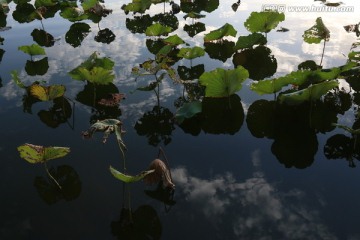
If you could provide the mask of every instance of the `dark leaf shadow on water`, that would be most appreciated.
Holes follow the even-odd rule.
[[[208,13],[212,12],[218,8],[219,6],[219,0],[195,0],[193,1],[181,1],[180,3],[180,7],[183,12],[187,13],[194,12],[199,13],[202,11],[208,12]]]
[[[29,76],[41,75],[45,75],[47,72],[49,68],[48,59],[48,57],[45,57],[41,59],[36,61],[32,60],[27,60],[25,67],[25,70]]]
[[[223,62],[224,62],[234,54],[234,49],[235,43],[227,40],[221,40],[223,41],[213,42],[205,42],[204,44],[205,50],[208,54],[210,58],[219,60]]]
[[[277,69],[277,61],[275,57],[271,54],[271,50],[265,46],[258,46],[253,49],[246,49],[242,51],[235,53],[233,57],[233,63],[235,67],[239,66],[243,66],[245,68],[249,71],[250,78],[254,80],[261,80],[274,75]]]
[[[156,211],[152,206],[148,205],[143,205],[139,207],[134,211],[129,210],[131,209],[123,208],[121,209],[120,216],[119,220],[111,222],[111,232],[117,239],[138,240],[150,239],[157,240],[161,239],[162,231],[162,225],[159,217]]]
[[[115,40],[116,36],[110,29],[107,28],[99,30],[98,34],[94,37],[94,39],[96,42],[109,44]]]
[[[136,123],[134,127],[138,135],[142,136],[146,136],[148,139],[148,143],[153,146],[157,146],[162,142],[166,145],[170,143],[171,139],[172,131],[175,129],[174,124],[174,114],[167,108],[159,106],[155,106],[152,110],[145,113]]]
[[[202,32],[206,31],[206,27],[204,23],[200,22],[196,22],[196,23],[190,25],[186,24],[185,24],[183,29],[186,33],[187,32],[190,37],[193,37],[198,34]]]
[[[243,107],[239,95],[234,94],[225,98],[210,98],[206,97],[202,102],[202,111],[190,118],[185,118],[179,125],[182,130],[186,133],[189,133],[195,136],[200,134],[202,130],[206,133],[215,134],[228,134],[232,135],[236,133],[241,129],[245,116]]]
[[[66,31],[65,37],[65,41],[73,47],[75,48],[81,45],[83,40],[84,40],[91,31],[91,30],[90,26],[86,23],[80,22],[81,23],[76,23],[72,24],[67,32]]]
[[[46,47],[50,47],[54,46],[54,44],[55,40],[53,36],[45,31],[46,30],[40,29],[34,29],[31,34],[31,37],[32,35],[34,41],[41,46]]]
[[[337,116],[341,110],[335,109],[330,105],[325,102],[317,101],[314,103],[305,103],[296,106],[292,106],[284,104],[280,104],[274,101],[258,100],[251,104],[249,108],[246,120],[248,128],[253,136],[260,138],[266,137],[274,140],[271,150],[278,160],[287,167],[305,168],[310,166],[314,162],[314,157],[318,149],[317,132],[325,133],[334,130],[333,122],[337,122]]]
[[[55,203],[61,200],[70,201],[74,200],[80,195],[81,191],[81,185],[82,187],[81,181],[76,171],[71,167],[67,165],[60,165],[56,169],[52,167],[48,170],[51,174],[58,182],[61,186],[61,190],[49,177],[37,176],[34,180],[34,185],[37,190],[40,197],[45,202],[50,205]]]

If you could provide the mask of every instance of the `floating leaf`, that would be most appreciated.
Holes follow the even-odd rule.
[[[265,32],[265,33],[269,32],[273,29],[276,28],[279,23],[280,22],[285,20],[285,16],[284,13],[282,13],[271,11],[266,11],[264,12],[252,12],[248,19],[245,21],[244,25],[247,29],[248,30],[253,33],[258,32]]]
[[[139,13],[143,13],[148,9],[149,9],[152,3],[152,1],[150,0],[133,0],[132,3],[126,4],[128,5],[124,5],[120,8],[123,9],[126,13],[129,12]]]
[[[17,148],[20,154],[20,157],[24,159],[30,163],[42,163],[52,159],[60,158],[65,156],[70,152],[70,148],[66,147],[47,147],[36,145],[26,143],[26,144],[22,145]]]
[[[216,30],[212,31],[204,36],[204,41],[206,42],[211,41],[218,40],[226,36],[231,36],[235,37],[237,33],[237,32],[231,24],[226,23],[225,25],[224,25],[220,28]]]
[[[264,45],[267,43],[267,39],[265,38],[263,34],[257,33],[253,33],[247,36],[240,36],[237,41],[234,49],[237,50],[247,48],[251,48],[255,45]]]
[[[172,46],[176,46],[182,44],[184,44],[185,43],[183,39],[181,39],[178,35],[175,35],[171,36],[163,40],[163,42]]]
[[[145,32],[146,36],[159,36],[166,35],[172,31],[172,28],[167,26],[165,26],[159,23],[157,23],[148,27]]]
[[[56,98],[61,97],[64,95],[66,88],[65,90],[65,86],[61,85],[57,85],[47,86],[47,87],[36,84],[32,84],[28,89],[31,95],[38,99],[42,101],[50,101],[55,99]]]
[[[181,107],[178,110],[175,116],[175,117],[180,124],[184,121],[184,119],[190,118],[194,116],[202,111],[202,103],[198,101],[192,101],[194,102],[186,103]]]
[[[177,56],[180,57],[188,59],[192,59],[200,57],[205,55],[205,50],[203,48],[196,46],[192,48],[181,48]]]
[[[113,69],[114,63],[111,59],[105,57],[103,58],[98,58],[97,52],[94,52],[87,60],[71,71],[70,70],[69,74],[73,79],[78,80],[84,81],[86,80],[92,83],[96,84],[105,85],[111,83],[115,77],[113,73]]]
[[[302,103],[306,101],[313,101],[319,99],[330,90],[336,87],[338,87],[339,84],[337,80],[331,80],[333,81],[328,81],[312,85],[309,87],[305,89],[290,93],[285,94],[281,94],[279,97],[280,102],[285,102],[288,104],[292,105],[296,105]]]
[[[247,70],[241,66],[239,66],[235,69],[231,70],[227,70],[220,68],[218,68],[210,72],[206,72],[201,75],[199,79],[200,84],[206,87],[205,94],[206,97],[228,97],[238,91],[242,88],[242,82],[246,80],[250,76]]]
[[[304,41],[311,44],[314,43],[316,44],[321,42],[321,40],[329,41],[330,36],[330,32],[324,24],[321,17],[318,17],[316,20],[316,24],[309,29],[305,31],[303,35]]]
[[[31,44],[33,45],[26,46],[22,46],[18,47],[19,50],[32,56],[39,55],[46,55],[45,50],[40,46],[36,44]]]
[[[62,9],[60,13],[60,16],[72,22],[81,21],[87,19],[88,19],[89,16],[86,13],[85,15],[83,9],[81,9],[77,7],[68,7],[63,9]]]
[[[156,171],[154,169],[152,170],[144,171],[137,175],[133,176],[124,174],[118,171],[111,166],[109,167],[110,171],[114,177],[126,183],[130,183],[139,181],[141,180],[149,174],[150,174]]]

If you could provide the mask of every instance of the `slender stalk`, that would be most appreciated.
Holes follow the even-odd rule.
[[[320,63],[320,66],[322,66],[323,59],[325,50],[326,42],[324,39],[323,49]]]
[[[48,163],[44,162],[45,169],[48,175],[54,182],[59,188],[61,191],[62,188],[60,184],[58,182],[51,174],[47,166],[47,164]]]

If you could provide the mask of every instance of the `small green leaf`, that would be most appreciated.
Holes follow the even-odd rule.
[[[247,70],[241,66],[239,66],[235,69],[231,70],[227,70],[220,68],[218,68],[212,71],[203,73],[199,79],[200,84],[206,87],[205,93],[205,97],[228,97],[238,91],[242,88],[242,82],[246,80],[250,76]]]
[[[46,55],[46,53],[44,49],[40,46],[36,44],[31,44],[33,45],[26,46],[22,46],[18,47],[18,50],[23,51],[23,52],[32,56],[39,55]]]
[[[251,48],[255,45],[264,45],[267,43],[267,39],[265,38],[263,34],[257,33],[253,33],[247,36],[241,36],[239,37],[234,49],[237,50],[247,48]]]
[[[120,172],[115,169],[111,166],[109,167],[110,171],[114,177],[126,183],[130,183],[139,181],[143,179],[143,178],[149,174],[153,173],[155,171],[154,169],[146,171],[144,171],[137,175],[133,176],[127,175]]]
[[[159,36],[166,35],[172,31],[172,28],[167,26],[164,26],[161,24],[159,22],[148,27],[145,32],[146,36]]]
[[[177,56],[180,57],[188,59],[192,59],[200,57],[205,55],[205,50],[203,48],[196,46],[192,48],[181,48]]]
[[[180,124],[186,119],[194,116],[202,111],[202,103],[198,101],[192,101],[194,102],[186,103],[181,107],[178,110],[175,116],[175,117]]]
[[[359,51],[355,52],[357,51],[353,51],[348,54],[349,60],[356,61],[360,61],[360,53]]]
[[[17,148],[20,154],[20,157],[24,159],[30,163],[41,163],[45,162],[49,160],[63,157],[69,153],[70,152],[70,148],[66,147],[47,147],[36,145],[26,143],[26,144],[22,145]]]
[[[225,25],[224,25],[220,28],[213,31],[212,31],[204,36],[204,41],[207,42],[211,41],[218,40],[226,36],[231,36],[235,37],[237,33],[237,32],[231,24],[226,23]]]
[[[252,12],[248,19],[245,21],[244,25],[247,29],[248,30],[253,33],[258,32],[264,32],[266,33],[271,31],[271,30],[276,28],[279,23],[280,22],[285,20],[285,16],[284,13],[282,13],[271,11],[266,11],[264,12]]]
[[[322,40],[329,41],[330,36],[330,32],[324,24],[321,17],[318,17],[316,20],[316,24],[309,29],[305,31],[303,35],[304,41],[311,44],[314,43],[316,44],[321,42]]]

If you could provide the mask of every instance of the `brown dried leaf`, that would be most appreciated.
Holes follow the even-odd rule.
[[[156,184],[160,182],[162,182],[164,188],[168,188],[173,189],[175,188],[175,184],[172,181],[170,171],[164,162],[159,159],[156,159],[150,163],[148,170],[155,170],[153,173],[149,174],[144,178],[144,182],[147,184]]]

